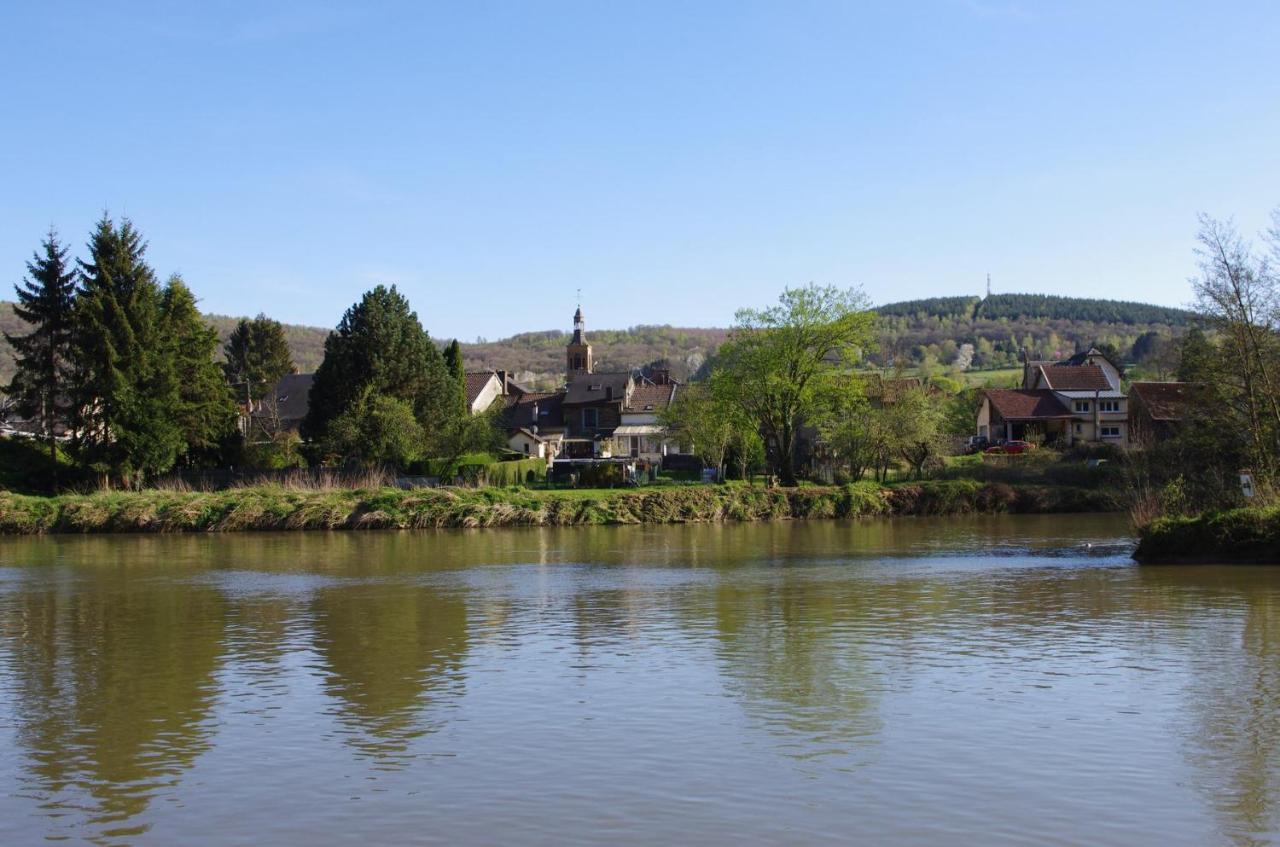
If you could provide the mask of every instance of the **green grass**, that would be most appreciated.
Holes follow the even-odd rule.
[[[393,488],[313,490],[261,487],[212,492],[148,491],[45,497],[0,493],[0,534],[115,532],[212,532],[266,530],[552,526],[766,520],[1010,512],[1105,511],[1112,507],[1101,492],[1064,486],[1013,486],[969,480],[944,480],[882,486],[867,481],[845,486],[811,486],[789,489],[742,485],[676,485],[629,489],[532,490],[515,486],[503,488],[402,490]]]
[[[1257,508],[1240,508],[1211,512],[1192,517],[1168,517],[1158,519],[1139,530],[1139,544],[1133,557],[1142,563],[1243,563],[1280,564],[1280,506]]]
[[[983,370],[972,370],[964,372],[964,378],[967,384],[972,387],[1005,387],[1013,383],[1020,383],[1023,375],[1022,368],[1017,367],[999,369]]]

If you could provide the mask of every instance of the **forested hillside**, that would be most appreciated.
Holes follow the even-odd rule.
[[[1025,350],[1033,359],[1056,359],[1093,345],[1112,349],[1122,358],[1133,361],[1150,356],[1160,346],[1151,340],[1178,335],[1197,320],[1191,311],[1140,303],[1031,294],[1000,294],[987,297],[945,297],[880,305],[880,349],[871,355],[875,363],[948,368],[959,360],[975,370],[1016,366]]]
[[[1189,311],[1139,303],[1026,294],[1002,294],[989,297],[946,297],[887,304],[876,309],[880,316],[879,349],[869,355],[880,366],[902,364],[910,367],[991,369],[1016,365],[1024,349],[1036,358],[1052,359],[1092,345],[1109,346],[1131,362],[1149,355],[1153,339],[1177,335],[1196,320]],[[623,370],[665,359],[678,379],[695,373],[728,335],[727,329],[641,325],[623,330],[591,330],[597,370]],[[566,332],[554,330],[522,333],[505,339],[462,345],[468,370],[492,368],[512,371],[526,384],[547,386],[563,374]],[[296,364],[303,371],[313,371],[321,360],[328,329],[285,324],[286,336]],[[24,331],[9,302],[0,302],[0,330],[12,333]],[[211,315],[205,317],[224,341],[239,318]],[[13,371],[12,352],[0,338],[0,378],[7,382]]]

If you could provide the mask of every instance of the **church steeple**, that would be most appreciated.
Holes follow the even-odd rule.
[[[593,372],[592,349],[585,336],[585,323],[580,304],[573,315],[573,335],[566,349],[567,365],[567,374],[570,380],[577,374]]]

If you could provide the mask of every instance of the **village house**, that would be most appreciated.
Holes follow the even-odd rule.
[[[314,377],[314,373],[292,373],[284,376],[256,402],[251,405],[247,415],[242,416],[242,429],[250,441],[275,438],[282,434],[298,432],[309,408],[309,396]]]
[[[1149,446],[1154,443],[1172,437],[1192,414],[1205,389],[1202,384],[1179,382],[1135,382],[1130,385],[1128,422],[1131,441],[1138,446]]]
[[[466,402],[471,415],[480,414],[488,410],[502,398],[527,393],[526,389],[516,383],[509,372],[502,370],[488,370],[489,371],[466,372],[465,377]]]
[[[984,391],[977,419],[977,435],[993,440],[1022,440],[1033,434],[1042,435],[1046,443],[1074,444],[1084,442],[1108,443],[1123,447],[1129,445],[1127,400],[1122,390],[1120,368],[1097,349],[1092,348],[1062,361],[1028,361],[1024,363],[1022,386],[1018,389],[991,389]]]

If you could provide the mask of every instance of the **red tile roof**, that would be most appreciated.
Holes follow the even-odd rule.
[[[656,385],[648,384],[638,384],[633,390],[629,401],[622,411],[631,413],[652,412],[658,412],[670,405],[676,388],[675,384]]]
[[[467,402],[469,406],[473,405],[491,378],[496,380],[497,376],[493,371],[485,371],[483,372],[467,372],[465,375],[465,382]]]
[[[1024,420],[1069,418],[1073,415],[1057,398],[1051,390],[1043,389],[989,389],[984,392],[994,411],[1005,420]]]
[[[1187,414],[1189,406],[1194,403],[1203,388],[1202,384],[1178,382],[1133,382],[1130,388],[1130,396],[1139,401],[1153,420],[1162,421],[1179,421]]]
[[[1040,366],[1047,386],[1058,391],[1111,391],[1112,387],[1103,369],[1096,365],[1077,365],[1056,364]]]

